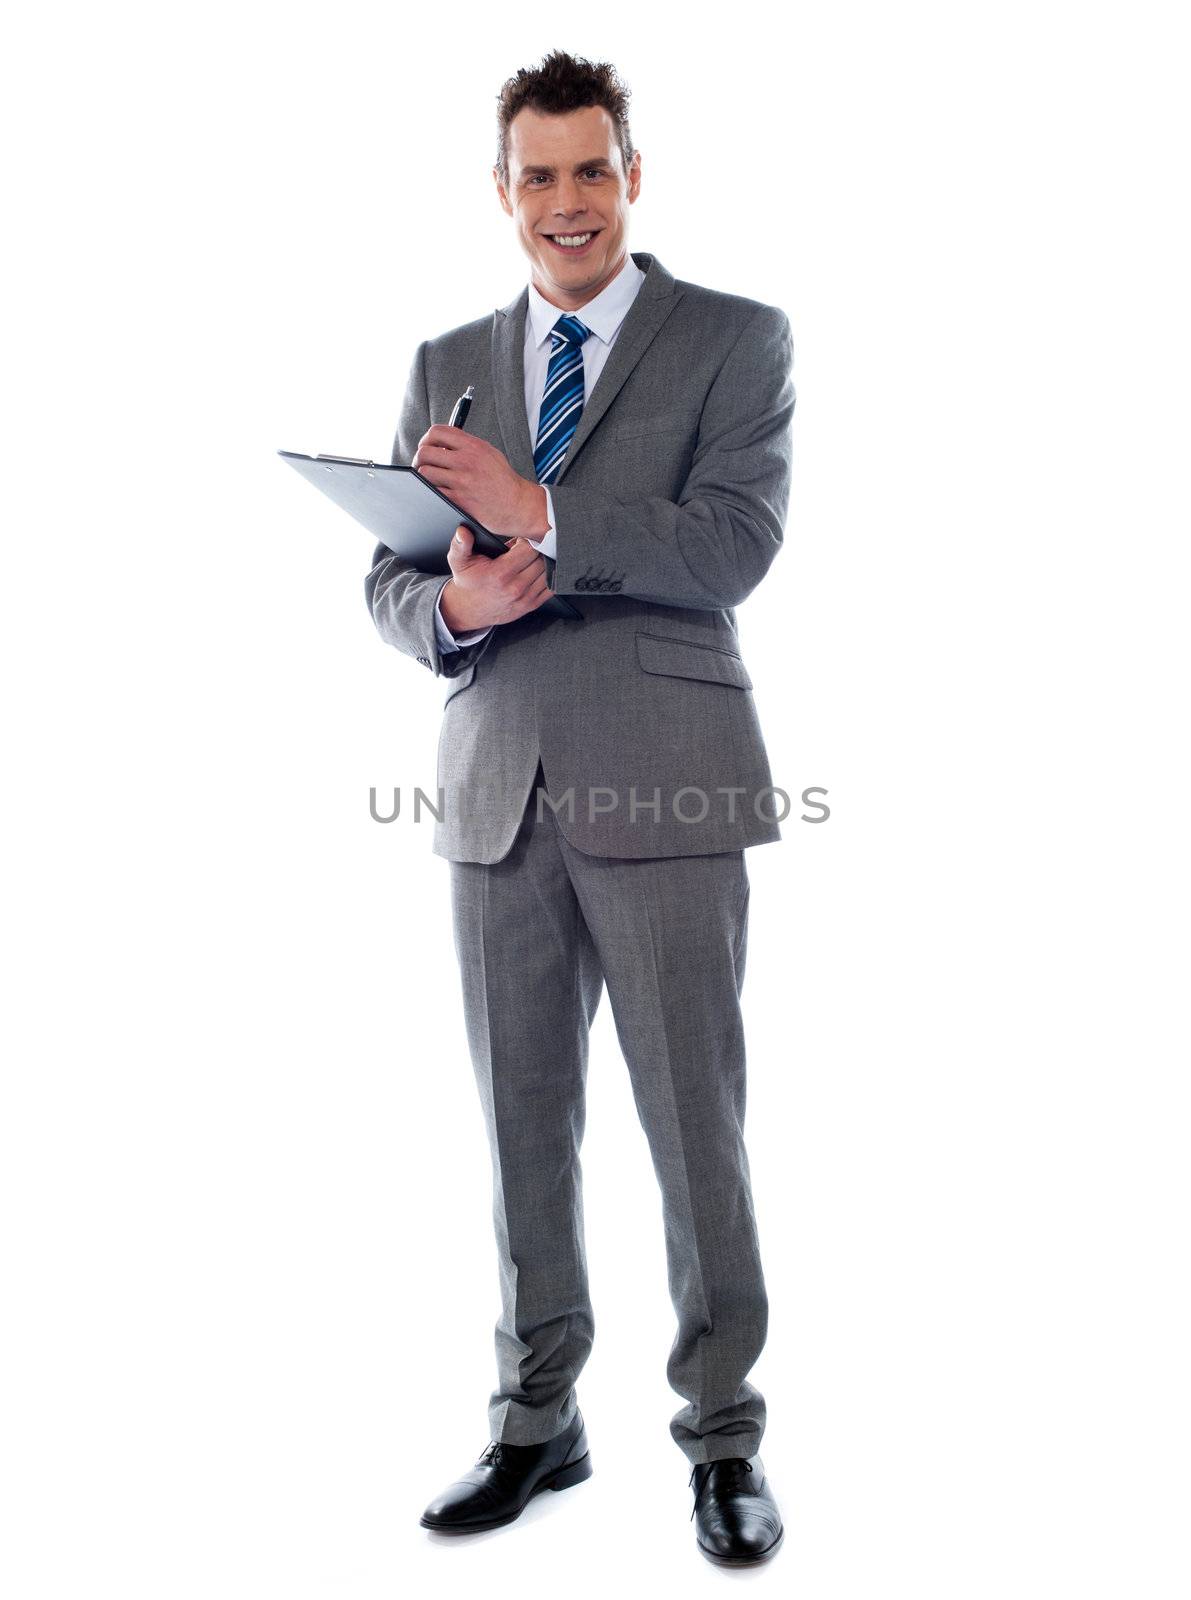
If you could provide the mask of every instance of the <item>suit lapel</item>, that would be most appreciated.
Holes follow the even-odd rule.
[[[647,252],[632,252],[632,258],[646,276],[627,314],[592,392],[586,398],[580,422],[555,480],[559,482],[679,300],[674,279],[655,256]],[[508,461],[520,475],[536,481],[525,401],[524,344],[529,292],[524,287],[513,301],[495,313],[492,340],[494,387],[500,429]]]
[[[499,425],[506,457],[513,468],[519,475],[532,481],[536,479],[525,402],[524,342],[528,302],[528,288],[522,288],[520,294],[507,306],[494,314],[492,334],[492,354],[494,389]]]
[[[652,255],[642,254],[633,258],[646,272],[645,279],[622,324],[593,390],[586,398],[579,424],[554,481],[560,482],[630,374],[678,302],[679,294],[675,292],[673,278]]]

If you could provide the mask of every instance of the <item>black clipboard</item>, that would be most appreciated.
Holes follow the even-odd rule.
[[[279,449],[278,455],[398,556],[422,572],[449,575],[447,551],[457,526],[462,522],[473,531],[475,550],[491,558],[505,553],[508,544],[459,507],[413,468],[332,455],[308,455]],[[553,595],[529,615],[554,615],[582,621],[583,614],[564,597]],[[552,578],[553,562],[547,562],[548,578]]]

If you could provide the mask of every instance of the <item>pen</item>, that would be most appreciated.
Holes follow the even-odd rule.
[[[463,428],[474,397],[474,386],[469,384],[464,393],[457,401],[453,409],[449,425]],[[506,546],[512,545],[513,540],[505,538],[504,542]]]
[[[462,428],[465,424],[474,394],[473,386],[469,384],[464,393],[457,401],[451,416],[449,425]]]

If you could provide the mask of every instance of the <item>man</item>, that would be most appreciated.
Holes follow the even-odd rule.
[[[575,1385],[594,1338],[585,1262],[580,1164],[588,1033],[605,983],[662,1194],[670,1292],[679,1323],[666,1374],[684,1401],[670,1428],[691,1466],[697,1543],[708,1559],[735,1564],[767,1559],[782,1540],[782,1520],[758,1453],[767,1407],[747,1375],[765,1343],[768,1310],[744,1138],[745,1056],[739,997],[744,975],[749,888],[743,849],[780,838],[771,778],[732,609],[763,579],[781,544],[788,501],[793,393],[790,323],[778,308],[674,279],[655,256],[627,250],[629,208],[640,193],[641,163],[629,136],[626,92],[611,67],[556,53],[506,82],[500,97],[496,191],[530,263],[530,283],[505,307],[417,347],[393,451],[508,544],[497,559],[475,554],[470,530],[457,529],[447,578],[417,572],[379,545],[365,591],[380,636],[449,681],[440,740],[435,852],[450,859],[454,926],[469,1043],[490,1139],[503,1308],[495,1330],[499,1382],[489,1401],[490,1444],[472,1468],[426,1507],[423,1526],[470,1533],[515,1519],[533,1494],[583,1481],[592,1472]],[[464,429],[440,423],[470,383],[476,397]],[[579,621],[541,610],[555,593],[577,606]]]

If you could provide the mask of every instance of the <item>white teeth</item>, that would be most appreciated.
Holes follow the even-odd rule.
[[[592,232],[579,235],[569,236],[558,235],[553,236],[556,243],[566,247],[582,247],[592,236]]]

